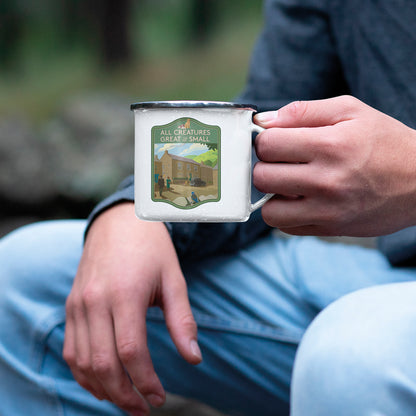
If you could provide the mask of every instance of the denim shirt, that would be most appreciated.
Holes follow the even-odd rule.
[[[264,28],[255,47],[251,61],[247,85],[239,100],[257,105],[260,111],[276,109],[294,100],[310,100],[327,98],[343,94],[351,94],[371,106],[401,121],[410,127],[416,128],[416,49],[416,0],[266,0],[264,4]],[[270,230],[262,220],[257,210],[247,223],[224,223],[220,224],[190,223],[166,223],[180,257],[202,257],[216,253],[237,250]],[[411,228],[380,239],[380,248],[394,264],[410,261],[416,257],[416,228]],[[90,224],[100,212],[117,203],[134,198],[133,181],[131,177],[125,180],[117,192],[99,204],[89,217]]]

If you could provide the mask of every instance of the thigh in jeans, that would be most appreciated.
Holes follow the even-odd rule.
[[[289,411],[289,394],[291,373],[295,352],[304,330],[316,314],[316,310],[304,302],[299,291],[293,254],[288,241],[269,236],[236,254],[223,256],[199,262],[191,262],[184,266],[191,304],[198,326],[199,341],[204,359],[200,365],[193,367],[180,359],[175,350],[164,325],[161,311],[152,308],[148,314],[149,341],[155,366],[167,390],[200,400],[230,415],[287,415]]]
[[[108,402],[100,402],[77,384],[62,357],[62,352],[65,317],[65,300],[72,286],[82,249],[85,221],[52,221],[23,227],[0,240],[0,369],[0,415],[50,415],[85,416],[100,415],[117,416],[125,414]]]

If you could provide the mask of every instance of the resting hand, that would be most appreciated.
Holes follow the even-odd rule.
[[[133,203],[123,203],[106,211],[97,218],[89,230],[80,264],[66,305],[67,315],[63,355],[78,382],[98,398],[110,400],[131,415],[145,415],[150,411],[147,402],[154,406],[160,406],[165,401],[165,392],[153,367],[146,340],[146,312],[149,306],[159,306],[163,309],[171,337],[182,356],[190,363],[197,364],[202,360],[197,342],[197,330],[188,301],[186,284],[170,237],[163,223],[142,222],[135,218]]]
[[[259,113],[255,118],[256,123],[267,129],[256,138],[256,149],[260,162],[254,167],[253,182],[260,191],[278,194],[265,204],[262,210],[263,220],[289,234],[369,236],[387,234],[416,223],[416,131],[394,119],[366,105],[353,97],[344,96],[325,100],[294,102],[275,112]]]

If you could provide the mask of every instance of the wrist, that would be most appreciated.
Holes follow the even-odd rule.
[[[165,235],[169,236],[169,232],[164,224],[160,222],[156,222],[142,221],[135,216],[134,203],[129,201],[125,201],[111,207],[102,212],[94,221],[91,225],[85,241],[88,241],[93,234],[98,234],[100,238],[108,238],[114,241],[117,240],[121,243],[128,241],[130,236],[137,240],[145,236],[153,236]]]

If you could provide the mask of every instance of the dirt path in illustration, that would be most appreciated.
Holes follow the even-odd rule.
[[[174,201],[181,197],[190,198],[193,191],[197,195],[198,199],[202,200],[207,197],[211,197],[209,199],[217,198],[218,194],[217,186],[211,185],[201,187],[186,185],[172,184],[169,192],[165,186],[163,193],[163,197],[160,197],[157,185],[155,187],[155,199],[157,199]]]

